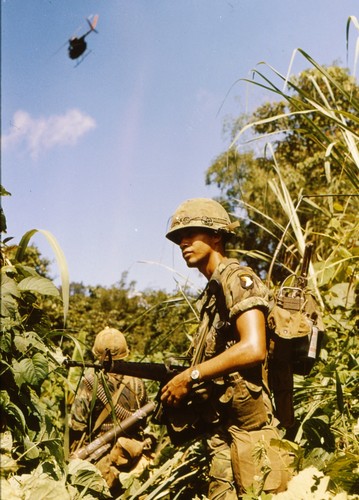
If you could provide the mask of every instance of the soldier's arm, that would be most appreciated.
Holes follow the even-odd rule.
[[[254,308],[241,313],[237,318],[236,323],[238,338],[238,342],[222,353],[209,360],[203,362],[196,366],[200,373],[200,380],[209,380],[246,368],[259,364],[264,361],[266,354],[266,340],[265,317],[262,311],[258,308]],[[173,406],[177,406],[181,400],[188,394],[192,386],[192,381],[190,377],[192,367],[172,378],[163,388],[162,393],[161,400],[166,403]]]

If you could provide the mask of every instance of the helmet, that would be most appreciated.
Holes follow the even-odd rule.
[[[193,227],[202,229],[208,229],[214,231],[223,232],[224,234],[231,235],[235,234],[233,230],[240,224],[237,222],[231,223],[228,213],[221,204],[214,200],[206,198],[194,198],[183,202],[177,209],[171,219],[170,229],[165,236],[173,242],[178,244],[181,231],[188,228]]]
[[[95,339],[94,345],[92,351],[95,356],[99,359],[104,354],[106,349],[109,350],[113,359],[121,359],[127,357],[129,353],[129,351],[126,340],[123,334],[118,330],[114,328],[107,327],[98,333]]]

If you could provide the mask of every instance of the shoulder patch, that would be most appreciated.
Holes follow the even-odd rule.
[[[247,274],[243,274],[245,275],[240,276],[240,283],[242,288],[244,289],[248,289],[252,288],[254,284],[253,280],[251,276]]]

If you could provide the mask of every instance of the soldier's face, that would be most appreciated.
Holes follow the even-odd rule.
[[[182,231],[180,236],[179,245],[181,249],[183,258],[186,262],[188,267],[194,267],[201,268],[209,259],[214,249],[215,243],[218,242],[218,235],[212,233],[201,231],[196,228],[189,228]]]

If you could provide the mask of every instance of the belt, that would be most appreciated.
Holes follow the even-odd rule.
[[[226,376],[227,380],[231,382],[238,382],[242,380],[243,380],[243,378],[241,374],[237,371],[237,372],[230,373],[230,374]]]

